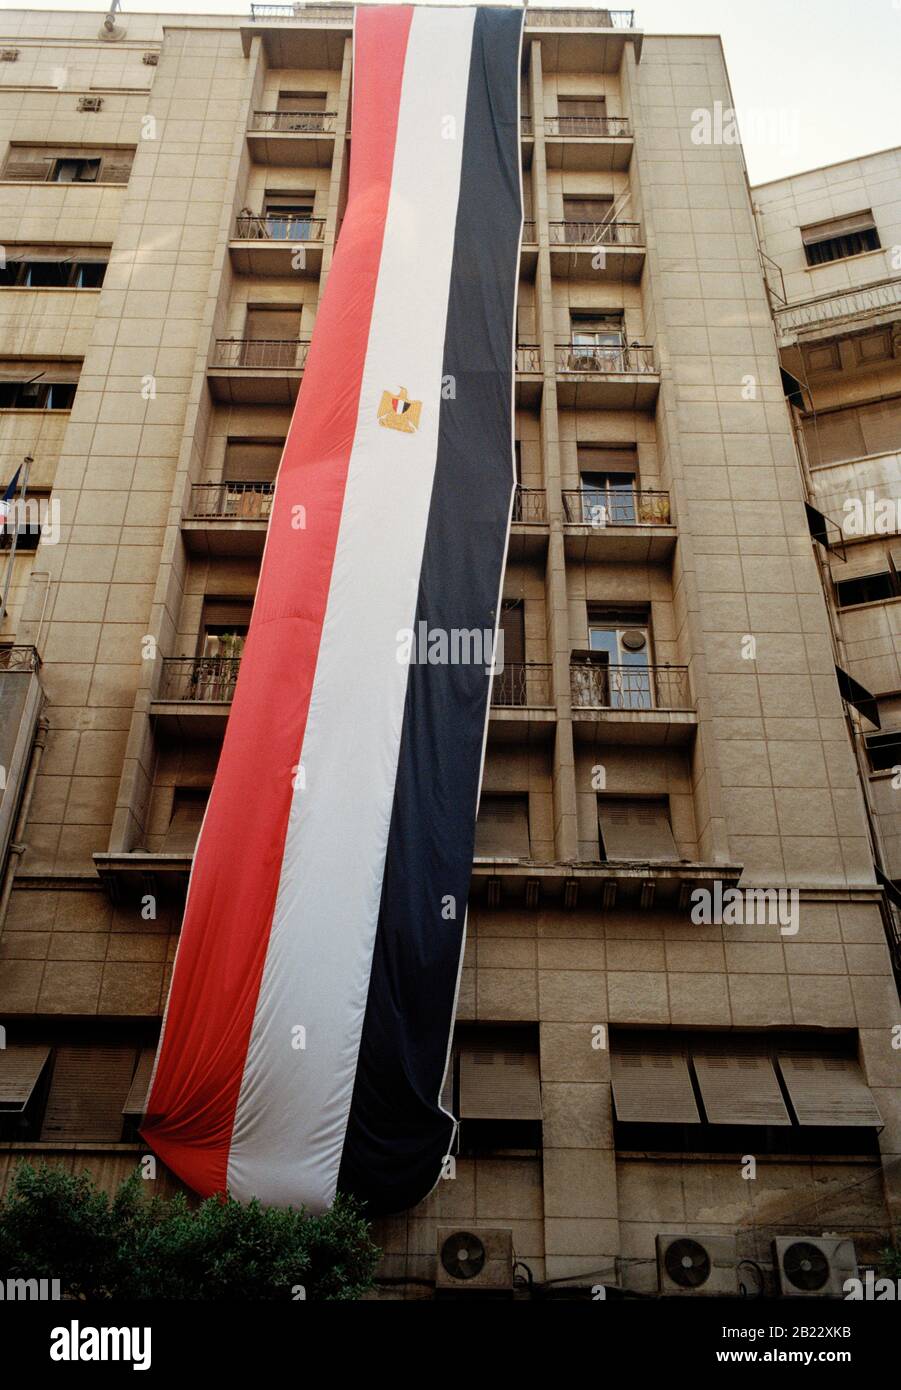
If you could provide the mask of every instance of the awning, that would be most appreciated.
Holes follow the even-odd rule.
[[[42,1045],[13,1045],[0,1050],[0,1113],[19,1113],[25,1110],[50,1054],[50,1047]]]
[[[836,665],[835,669],[839,687],[840,693],[845,702],[853,707],[865,718],[879,729],[881,725],[877,700],[870,692],[844,670]]]
[[[496,1042],[490,1039],[461,1045],[459,1057],[459,1119],[541,1120],[539,1061],[537,1052],[500,1037]]]
[[[687,1059],[681,1047],[663,1043],[657,1045],[643,1039],[633,1044],[625,1040],[618,1041],[611,1052],[612,1084],[617,1120],[621,1122],[699,1124],[700,1120],[692,1086]]]
[[[790,1126],[791,1120],[784,1102],[772,1059],[762,1047],[745,1049],[737,1039],[735,1044],[719,1048],[711,1045],[692,1052],[692,1060],[708,1122],[714,1124]]]
[[[803,1126],[851,1126],[883,1128],[883,1120],[855,1059],[848,1057],[821,1055],[803,1052],[787,1052],[779,1051],[778,1064],[799,1124]]]

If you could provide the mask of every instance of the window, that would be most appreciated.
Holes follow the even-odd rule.
[[[284,446],[284,440],[275,441],[228,439],[223,470],[223,482],[227,485],[223,490],[219,515],[251,520],[269,517],[274,490],[274,484]]]
[[[277,128],[282,131],[301,132],[320,132],[326,130],[326,94],[321,92],[307,92],[285,91],[278,94],[276,109],[279,114]]]
[[[681,857],[673,836],[670,821],[668,799],[632,798],[618,798],[598,796],[599,853],[602,861],[679,861]]]
[[[37,550],[41,535],[42,523],[49,500],[49,491],[28,490],[23,498],[17,493],[7,504],[0,504],[0,550],[10,550],[15,535],[17,553]]]
[[[883,771],[892,770],[897,766],[901,765],[901,729],[889,732],[866,736],[865,741],[870,766],[872,771]]]
[[[504,668],[493,678],[492,703],[505,706],[522,706],[528,703],[525,675],[525,637],[524,604],[521,600],[504,599],[502,605],[499,626],[499,637],[503,643],[499,647],[499,654]]]
[[[128,182],[135,151],[133,147],[92,147],[89,152],[76,147],[37,145],[12,145],[2,172],[3,179],[32,182],[124,184]]]
[[[0,1052],[0,1139],[9,1140],[72,1143],[117,1143],[134,1138],[134,1124],[142,1111],[155,1051],[149,1031],[117,1028],[104,1033],[83,1031],[70,1022],[57,1028],[33,1030],[23,1026]]]
[[[887,600],[901,595],[901,583],[897,574],[890,570],[849,579],[836,581],[835,585],[838,607],[845,608],[867,603]]]
[[[296,366],[301,322],[301,308],[248,307],[247,311],[241,357],[241,366],[290,367]]]
[[[0,409],[27,410],[70,410],[77,390],[75,382],[50,382],[42,381],[20,382],[0,381]]]
[[[533,1152],[540,1149],[542,1113],[537,1030],[525,1027],[463,1027],[457,1031],[441,1101],[460,1121],[460,1151],[467,1154],[513,1150]]]
[[[585,223],[606,222],[610,220],[614,204],[613,195],[581,196],[563,196],[564,219],[568,222]]]
[[[100,288],[105,275],[106,261],[96,260],[82,260],[71,254],[55,257],[25,249],[16,249],[11,255],[8,248],[6,264],[0,268],[0,286],[27,288]]]
[[[587,661],[576,665],[573,672],[573,701],[575,705],[638,709],[651,709],[654,703],[650,666],[650,635],[647,609],[596,609],[589,613],[589,656]]]
[[[77,182],[82,183],[98,181],[101,168],[101,160],[97,158],[64,158],[55,160],[50,175],[50,181],[54,182],[69,183]]]
[[[808,264],[814,266],[857,255],[880,248],[881,244],[871,210],[810,225],[801,228],[801,235]]]
[[[312,236],[312,221],[314,206],[314,195],[301,193],[292,195],[266,195],[264,203],[264,212],[267,235],[274,239],[297,240],[309,240]]]
[[[625,339],[623,314],[614,312],[605,314],[571,314],[571,350],[568,363],[569,369],[574,371],[623,370]]]
[[[205,599],[202,612],[201,656],[231,659],[241,656],[252,613],[253,600],[249,598],[232,599]]]
[[[193,854],[203,819],[211,788],[192,788],[178,787],[174,793],[170,821],[163,848],[163,853],[186,854]]]
[[[531,855],[528,798],[527,794],[500,794],[483,792],[480,800],[475,840],[475,858],[529,859]]]
[[[808,458],[813,467],[821,465],[901,450],[901,397],[896,396],[863,405],[806,415],[801,421]]]
[[[604,96],[559,96],[557,103],[559,128],[561,133],[569,135],[596,135],[606,114],[606,100]]]
[[[787,1034],[691,1033],[615,1029],[610,1038],[615,1143],[617,1148],[681,1152],[832,1153],[877,1152],[876,1135],[883,1122],[859,1068],[853,1038],[814,1039]]]

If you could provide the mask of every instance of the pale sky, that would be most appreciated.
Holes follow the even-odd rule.
[[[697,33],[722,35],[751,181],[756,183],[901,144],[901,78],[901,0],[648,0],[636,5],[636,24],[648,33]],[[123,12],[209,13],[249,15],[251,0],[123,0]],[[80,0],[55,0],[23,6],[0,1],[0,31],[4,9],[101,10]],[[556,0],[541,0],[542,7],[555,7]]]

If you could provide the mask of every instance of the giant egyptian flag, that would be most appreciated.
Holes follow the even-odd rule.
[[[506,8],[361,8],[356,13],[349,197],[276,487],[256,600],[220,761],[195,855],[178,953],[142,1134],[161,1159],[195,1191],[322,1210],[339,1190],[357,1193],[372,1213],[406,1209],[434,1187],[454,1140],[455,1121],[438,1101],[450,1050],[491,685],[485,658],[429,665],[401,633],[495,632],[514,485],[512,430],[513,328],[521,220],[518,94],[522,12]]]

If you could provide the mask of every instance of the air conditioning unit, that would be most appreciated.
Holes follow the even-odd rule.
[[[157,51],[145,51],[142,56],[142,64],[150,66],[158,66],[159,54]]]
[[[103,106],[103,100],[101,97],[83,96],[78,99],[77,108],[78,112],[98,112],[102,110]]]
[[[479,1227],[467,1229],[443,1226],[437,1229],[437,1256],[436,1291],[513,1293],[513,1251],[512,1230],[508,1228],[489,1228]]]
[[[7,48],[5,49],[0,49],[0,62],[14,62],[18,61],[20,50],[15,48]]]
[[[659,1293],[663,1296],[738,1296],[736,1237],[727,1235],[694,1235],[679,1233],[656,1236]]]
[[[773,1242],[774,1264],[778,1274],[780,1294],[784,1297],[811,1298],[839,1298],[844,1296],[844,1280],[858,1277],[858,1268],[854,1244],[850,1239],[836,1236],[801,1236],[777,1238]]]

